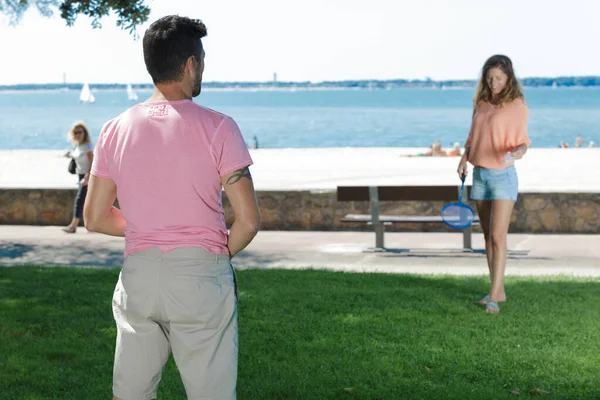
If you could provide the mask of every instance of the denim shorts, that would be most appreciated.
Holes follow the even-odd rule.
[[[511,200],[516,201],[518,196],[518,179],[515,167],[512,165],[502,169],[488,169],[479,167],[475,167],[473,173],[473,182],[470,196],[471,200]]]

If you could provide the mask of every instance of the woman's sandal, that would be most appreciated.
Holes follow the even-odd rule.
[[[63,231],[67,233],[76,233],[76,228],[65,227],[67,228],[62,228]]]
[[[478,301],[477,300],[477,304],[482,305],[487,305],[487,304],[489,301],[489,294],[487,295],[483,298]]]
[[[500,309],[497,303],[492,301],[488,301],[486,304],[486,312],[489,313],[499,313],[500,311]]]

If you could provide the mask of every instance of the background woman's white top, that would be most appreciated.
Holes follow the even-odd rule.
[[[93,147],[91,143],[85,143],[77,146],[70,155],[75,159],[76,165],[76,174],[85,174],[89,172],[91,166],[86,152],[93,151]]]

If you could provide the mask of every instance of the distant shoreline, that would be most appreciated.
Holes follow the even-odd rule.
[[[436,81],[428,79],[422,80],[411,80],[397,79],[395,80],[360,80],[309,82],[281,82],[277,81],[265,82],[203,82],[203,89],[211,90],[282,91],[307,90],[388,90],[406,88],[415,88],[445,90],[472,89],[476,88],[477,80],[456,80]],[[525,78],[521,79],[522,86],[530,88],[577,88],[600,87],[600,76],[583,76],[583,77]],[[0,85],[0,92],[13,91],[78,91],[82,89],[83,83],[50,83],[46,84],[28,84]],[[93,90],[126,90],[127,85],[118,83],[88,83]],[[153,86],[150,82],[141,84],[131,84],[135,90],[152,90]]]
[[[202,92],[279,92],[340,91],[370,91],[370,89],[362,88],[330,87],[300,87],[296,88],[250,87],[206,87],[202,86]],[[69,93],[79,93],[81,88],[66,89],[62,88],[34,88],[20,89],[12,88],[8,89],[0,88],[0,93],[4,94],[17,93],[58,93],[62,92]],[[390,89],[371,89],[374,91],[380,91],[401,90],[408,89],[449,91],[464,90],[475,90],[475,86],[462,86],[442,89],[440,88],[418,87],[401,87]],[[89,85],[94,93],[111,92],[125,92],[125,85],[121,88],[106,88]],[[558,87],[558,89],[565,90],[599,90],[600,86],[568,86]],[[139,92],[151,92],[154,88],[146,87],[139,87],[133,84],[133,89]],[[553,90],[549,87],[539,86],[523,86],[524,89]]]

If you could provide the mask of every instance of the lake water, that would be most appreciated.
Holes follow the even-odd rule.
[[[473,88],[448,90],[432,89],[359,90],[235,91],[205,90],[195,101],[205,106],[230,115],[237,121],[247,142],[251,145],[255,135],[258,139],[260,147],[277,148],[353,147],[427,147],[437,138],[446,148],[457,141],[463,143],[468,133],[472,109]],[[94,91],[96,102],[92,104],[80,104],[78,91],[55,92],[0,92],[0,149],[69,149],[66,133],[75,120],[85,120],[95,142],[103,123],[132,106],[124,91]],[[586,147],[590,140],[600,144],[600,89],[596,88],[525,88],[525,95],[530,110],[529,133],[533,147],[555,147],[563,140],[573,145],[576,135],[583,135]],[[141,101],[150,96],[150,91],[137,91]]]

